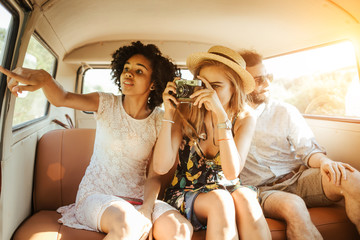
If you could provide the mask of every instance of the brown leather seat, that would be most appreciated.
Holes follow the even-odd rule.
[[[57,207],[74,203],[78,187],[92,154],[95,132],[95,130],[89,129],[68,129],[66,130],[56,130],[49,132],[42,137],[38,143],[35,169],[33,199],[34,214],[24,221],[14,234],[13,240],[56,240],[60,239],[67,240],[77,240],[82,239],[93,240],[102,239],[105,235],[101,233],[74,229],[65,226],[57,222],[61,214],[56,213]],[[330,207],[316,208],[309,209],[310,214],[313,221],[325,239],[360,239],[355,227],[349,220],[346,215],[344,208],[338,204]],[[272,235],[273,239],[286,239],[284,222],[272,219],[267,219]],[[205,239],[205,231],[194,233],[193,239]]]

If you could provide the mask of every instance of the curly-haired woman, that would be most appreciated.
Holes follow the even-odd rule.
[[[122,94],[118,96],[107,93],[97,92],[86,94],[77,94],[66,91],[46,71],[17,68],[12,72],[0,67],[0,71],[8,76],[8,87],[15,96],[21,91],[34,91],[41,88],[50,102],[54,105],[94,112],[97,123],[97,128],[93,154],[89,165],[79,187],[75,203],[58,209],[62,216],[59,221],[70,227],[104,232],[108,234],[104,239],[146,239],[153,222],[153,234],[156,239],[190,239],[192,234],[192,226],[178,211],[166,203],[156,200],[161,184],[159,179],[150,166],[152,158],[152,150],[159,132],[163,115],[163,111],[158,107],[162,102],[162,94],[168,82],[174,79],[177,69],[168,58],[164,57],[156,46],[151,44],[145,45],[138,41],[120,48],[113,54],[112,71],[115,82]]]

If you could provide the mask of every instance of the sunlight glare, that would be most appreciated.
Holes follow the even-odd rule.
[[[7,29],[10,24],[11,18],[11,16],[7,10],[0,4],[0,28],[4,28]]]
[[[311,75],[329,72],[339,69],[356,66],[356,60],[354,47],[350,41],[345,41],[340,43],[309,50],[272,58],[264,60],[264,63],[269,72],[273,73],[275,78],[294,78],[306,75]]]
[[[348,90],[345,99],[345,105],[346,115],[351,116],[360,116],[360,84],[359,79],[358,77],[354,77],[352,81],[348,88]]]

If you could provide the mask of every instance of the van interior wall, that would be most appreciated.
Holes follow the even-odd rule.
[[[40,137],[47,132],[61,127],[52,122],[53,119],[57,119],[67,124],[65,114],[67,114],[74,120],[75,115],[73,109],[61,107],[50,106],[48,115],[45,119],[13,132],[12,125],[15,98],[12,97],[9,110],[5,120],[3,142],[3,157],[1,162],[2,180],[1,196],[0,201],[0,239],[10,239],[16,228],[31,214],[32,207],[32,197],[33,173],[37,142]],[[66,63],[62,62],[65,52],[58,39],[53,32],[48,24],[40,17],[35,28],[38,35],[44,40],[57,56],[58,62],[56,80],[68,91],[75,91],[75,87],[76,73],[79,65]],[[25,54],[26,46],[20,48],[18,63],[17,65],[21,67]],[[28,29],[27,31],[31,31],[34,29]]]
[[[59,58],[58,66],[57,70],[56,79],[63,87],[66,91],[75,92],[75,85],[77,73],[79,66],[74,64],[69,64],[65,63]],[[68,125],[67,120],[66,122],[65,114],[68,114],[71,118],[74,123],[75,123],[75,110],[65,107],[56,107],[52,105],[50,105],[50,109],[49,116],[50,120],[57,119],[64,123]]]
[[[330,158],[334,160],[348,163],[357,169],[360,170],[360,128],[360,123],[353,123],[333,121],[315,119],[311,119],[307,118],[306,120],[312,129],[317,140],[320,145],[325,148],[327,154]]]
[[[31,211],[33,175],[35,152],[37,141],[37,133],[33,133],[12,146],[10,150],[10,156],[5,158],[1,162],[2,173],[1,206],[1,223],[2,229],[0,239],[11,239],[12,234],[22,221],[30,215]]]
[[[317,140],[321,146],[325,148],[328,156],[333,160],[345,162],[350,164],[357,169],[360,170],[360,124],[359,120],[346,122],[306,118],[306,120],[310,126],[314,133]],[[360,75],[360,29],[359,24],[357,29],[353,29],[353,31],[344,38],[349,40],[353,43],[355,52],[357,58],[358,70]],[[316,42],[314,45],[317,46]]]
[[[50,111],[47,118],[39,122],[32,124],[31,127],[26,127],[15,132],[11,132],[11,126],[12,121],[8,121],[6,128],[10,130],[5,132],[4,141],[12,141],[12,143],[4,144],[10,147],[4,151],[3,160],[1,161],[2,177],[2,181],[1,198],[0,203],[2,216],[0,217],[2,224],[2,229],[0,239],[10,239],[14,231],[24,219],[26,219],[31,213],[32,193],[33,173],[36,147],[38,139],[47,132],[61,127],[51,122],[53,119],[57,119],[67,124],[65,117],[66,113],[74,120],[74,110],[66,108],[50,106]],[[73,82],[76,75],[76,68],[74,65],[64,64],[60,62],[58,70],[57,80],[68,90],[74,91]],[[12,119],[12,116],[7,117]]]
[[[2,184],[0,205],[1,209],[2,228],[0,239],[10,239],[14,231],[24,219],[26,219],[31,213],[33,173],[36,147],[38,139],[47,132],[61,127],[50,121],[57,119],[67,124],[65,114],[67,114],[74,120],[74,109],[50,106],[50,111],[47,118],[39,122],[32,124],[31,127],[26,127],[15,132],[9,131],[5,132],[4,140],[8,141],[10,140],[13,142],[5,145],[11,145],[4,153],[3,161],[1,161],[2,177]],[[74,79],[76,75],[76,66],[60,62],[56,79],[69,91],[74,91]],[[12,128],[8,123],[7,129]],[[13,121],[6,121],[10,123]],[[12,118],[12,116],[7,117]]]

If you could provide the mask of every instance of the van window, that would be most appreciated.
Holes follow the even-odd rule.
[[[2,66],[4,61],[5,55],[5,48],[7,44],[8,39],[8,35],[10,30],[12,20],[12,16],[0,3],[0,63]]]
[[[0,2],[0,65],[6,68],[10,68],[11,63],[17,35],[19,24],[19,18],[16,12],[6,3]],[[3,105],[4,96],[7,86],[6,76],[0,73],[0,111]]]
[[[105,92],[112,93],[116,95],[119,95],[120,93],[111,76],[111,69],[97,68],[90,68],[85,71],[83,77],[82,91],[81,92],[85,94],[87,93],[96,92]]]
[[[180,69],[181,74],[181,78],[185,79],[190,80],[194,78],[191,72],[187,69],[181,68],[183,69]]]
[[[92,68],[85,70],[83,77],[82,89],[81,93],[85,93],[83,94],[94,92],[107,92],[112,93],[116,95],[119,95],[120,93],[117,86],[114,83],[111,76],[111,69],[97,68]],[[182,78],[189,79],[193,79],[193,76],[188,69],[181,69],[181,74]]]
[[[271,93],[272,97],[282,100],[296,106],[300,112],[306,115],[311,115],[333,117],[360,118],[360,90],[359,75],[354,47],[350,41],[343,41],[337,43],[312,49],[266,59],[264,63],[268,71],[274,74],[274,79],[271,85]]]
[[[38,90],[34,92],[27,92],[25,91],[16,98],[14,114],[13,121],[13,130],[17,129],[42,118],[47,115],[49,104],[42,90]],[[33,35],[30,40],[24,61],[23,67],[34,69],[43,69],[50,73],[54,78],[57,59],[53,54],[40,39],[37,35]]]
[[[83,77],[82,88],[81,93],[86,94],[86,93],[97,92],[107,92],[112,93],[116,95],[119,95],[120,93],[111,76],[111,69],[99,68],[91,68],[84,71]],[[182,78],[189,79],[193,79],[193,76],[188,69],[180,69]]]

